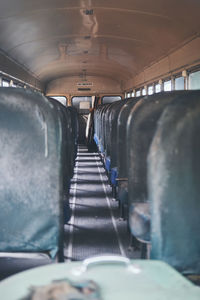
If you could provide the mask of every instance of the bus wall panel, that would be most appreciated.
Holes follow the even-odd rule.
[[[141,72],[133,78],[125,83],[124,88],[126,90],[148,84],[158,80],[158,79],[167,77],[182,71],[182,70],[187,69],[196,64],[200,64],[200,38],[198,37],[187,43],[180,48],[173,52],[167,56],[156,62]]]
[[[44,87],[42,83],[21,66],[12,60],[10,59],[2,53],[0,53],[0,61],[1,71],[5,73],[23,81],[28,84],[29,84],[42,91],[43,91]]]
[[[110,78],[102,77],[91,76],[87,76],[86,80],[78,76],[74,76],[72,77],[66,77],[58,79],[52,81],[47,85],[46,92],[47,95],[59,95],[66,95],[66,96],[70,94],[75,95],[84,95],[105,94],[121,94],[121,87],[120,83]],[[82,89],[91,89],[89,90],[77,90],[81,88]],[[77,85],[80,84],[82,85]]]

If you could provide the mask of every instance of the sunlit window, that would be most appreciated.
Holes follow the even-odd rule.
[[[164,91],[171,91],[172,89],[172,85],[171,80],[167,80],[169,81],[165,81],[164,84]]]
[[[10,82],[6,80],[2,80],[2,86],[5,87],[9,87],[10,86]]]
[[[145,96],[146,94],[146,89],[144,87],[142,90],[142,95]]]
[[[155,92],[157,93],[161,92],[161,85],[159,83],[155,85]]]
[[[135,92],[133,91],[132,93],[132,97],[135,97]]]
[[[90,109],[92,106],[92,97],[90,96],[74,96],[72,99],[72,106],[73,106],[80,112],[78,113],[84,114],[88,114],[90,110]]]
[[[104,96],[102,99],[102,104],[106,104],[121,100],[121,96]]]
[[[152,95],[153,93],[153,86],[149,86],[148,89],[148,95]]]
[[[141,95],[141,91],[139,90],[137,91],[136,92],[136,97],[142,96]]]
[[[52,96],[50,97],[58,101],[64,105],[65,107],[67,104],[66,97],[64,96]]]
[[[176,78],[175,79],[175,90],[184,90],[184,77],[178,77]]]
[[[196,71],[198,72],[191,73],[189,76],[189,89],[200,89],[200,71]]]

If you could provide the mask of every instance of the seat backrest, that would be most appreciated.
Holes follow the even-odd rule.
[[[138,101],[132,109],[128,119],[127,126],[127,155],[128,177],[128,191],[129,205],[133,202],[147,202],[147,157],[150,145],[154,135],[156,128],[158,120],[163,110],[170,102],[175,100],[181,94],[186,92],[170,92],[168,93],[161,93],[150,96],[147,96]]]
[[[49,252],[52,258],[54,257],[62,243],[63,239],[63,206],[61,194],[63,190],[63,186],[61,178],[62,151],[62,131],[60,119],[58,119],[53,106],[45,97],[38,93],[33,93],[27,90],[10,88],[0,88],[0,146],[1,150],[0,157],[0,226],[1,230],[0,239],[0,251],[7,252]]]
[[[116,104],[115,102],[108,105],[104,113],[102,126],[103,136],[103,142],[104,140],[103,146],[105,150],[105,155],[106,157],[110,156],[110,140],[111,126],[110,117],[112,110],[112,106],[113,108]]]
[[[107,131],[107,124],[106,126],[108,118],[108,117],[112,103],[110,104],[106,104],[103,108],[101,112],[101,117],[100,134],[100,149],[101,147],[100,151],[105,154],[106,152]]]
[[[63,183],[64,194],[68,193],[69,189],[70,179],[73,175],[73,166],[71,160],[72,152],[74,151],[73,146],[74,148],[74,143],[72,140],[72,131],[71,116],[69,112],[70,111],[66,112],[66,108],[59,102],[56,100],[49,97],[48,98],[49,100],[54,107],[55,113],[57,113],[57,117],[60,121],[61,122],[62,134],[62,167],[61,165],[62,171],[61,170],[62,175]]]
[[[110,121],[111,125],[110,136],[110,144],[111,168],[117,167],[117,150],[116,152],[117,146],[117,126],[118,118],[121,108],[126,104],[127,100],[123,100],[121,101],[116,103],[116,104],[112,109]]]
[[[71,117],[72,131],[73,141],[75,142],[73,142],[75,150],[74,156],[74,160],[76,158],[78,145],[78,134],[79,130],[78,125],[78,112],[76,108],[71,106],[69,106],[65,108],[70,112]]]
[[[199,196],[200,192],[200,141],[199,137],[200,127],[200,91],[184,95],[166,107],[159,121],[157,130],[150,149],[148,160],[148,183],[149,199],[151,203],[151,212],[152,216],[151,231],[152,248],[151,253],[151,258],[165,261],[182,272],[187,273],[196,273],[200,274],[200,240],[199,236],[200,220],[200,200]]]
[[[116,154],[116,162],[118,170],[119,178],[123,178],[127,177],[127,167],[126,163],[127,161],[126,157],[127,149],[127,143],[126,130],[127,120],[131,110],[134,105],[138,102],[140,97],[136,98],[128,99],[127,101],[122,107],[118,116],[117,125],[117,135]]]

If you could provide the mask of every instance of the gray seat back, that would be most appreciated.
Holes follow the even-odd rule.
[[[63,236],[63,209],[62,196],[63,187],[61,169],[62,158],[61,153],[61,144],[62,138],[61,125],[53,106],[47,99],[40,94],[33,93],[22,89],[4,88],[0,88],[0,146],[1,150],[0,157],[0,226],[1,230],[0,239],[0,251],[7,252],[49,252],[53,258],[62,244]]]
[[[151,254],[151,258],[163,260],[184,273],[196,273],[200,274],[200,240],[199,236],[200,220],[199,216],[200,212],[200,200],[199,196],[200,192],[200,141],[199,137],[200,125],[200,95],[199,91],[181,97],[167,107],[164,111],[159,121],[158,127],[151,146],[148,161],[149,168],[148,175],[148,180],[149,198],[151,202],[152,217],[151,234],[152,247]]]

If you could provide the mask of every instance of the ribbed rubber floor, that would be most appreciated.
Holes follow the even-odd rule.
[[[118,214],[118,203],[111,197],[111,187],[109,186],[107,177],[98,153],[89,153],[85,147],[79,145],[79,148],[75,168],[75,173],[71,183],[70,198],[70,205],[72,209],[72,216],[68,225],[65,225],[65,233],[66,237],[65,254],[66,259],[75,260],[81,260],[95,255],[108,254],[115,254],[127,256],[131,258],[138,257],[138,252],[129,251],[129,236],[127,232],[127,226],[125,221],[120,221]]]

